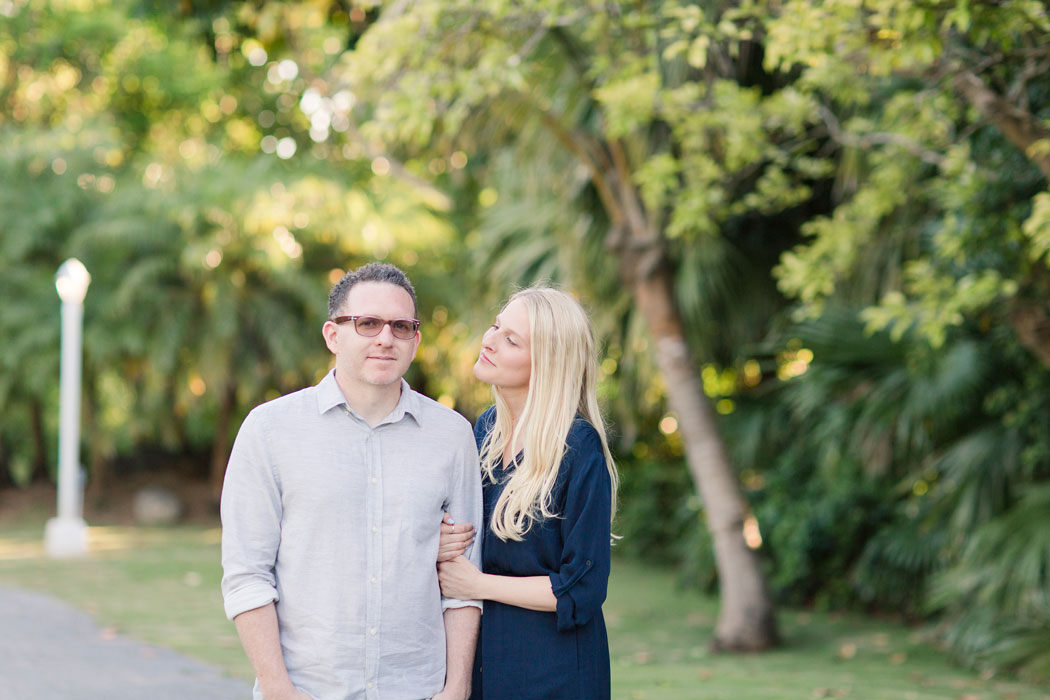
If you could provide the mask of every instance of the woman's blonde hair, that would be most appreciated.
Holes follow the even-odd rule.
[[[522,435],[523,454],[495,506],[491,518],[492,531],[502,540],[520,541],[536,520],[559,516],[552,509],[552,493],[567,446],[566,438],[578,413],[591,424],[599,436],[611,482],[612,511],[615,515],[618,476],[607,442],[605,427],[597,402],[597,350],[588,316],[579,303],[566,292],[548,287],[533,287],[516,292],[507,302],[521,301],[528,310],[531,354],[531,371],[526,402],[516,426],[512,425],[509,409],[498,388],[493,387],[496,408],[495,423],[481,446],[481,463],[484,474],[493,484],[501,480],[502,457]]]

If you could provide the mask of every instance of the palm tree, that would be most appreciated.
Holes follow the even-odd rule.
[[[52,418],[57,412],[60,308],[53,277],[60,263],[71,254],[67,244],[69,234],[96,204],[96,197],[76,185],[76,177],[92,159],[87,149],[61,149],[62,134],[31,128],[3,130],[0,134],[0,177],[6,184],[0,191],[0,208],[5,212],[0,223],[0,294],[10,302],[0,305],[0,337],[4,338],[0,362],[0,411],[4,416],[0,431],[8,450],[5,461],[25,479],[33,481],[48,480],[56,436]]]
[[[776,573],[774,582],[781,597],[803,603],[838,595],[838,603],[858,602],[915,616],[939,616],[944,637],[958,655],[972,664],[1019,668],[1034,677],[1046,674],[1046,626],[1050,613],[1045,604],[1048,518],[1045,416],[1050,407],[1050,374],[1013,340],[1007,324],[990,333],[963,327],[934,353],[915,332],[895,342],[887,332],[868,334],[856,311],[835,306],[818,319],[795,325],[755,350],[757,360],[773,366],[791,338],[812,358],[803,374],[783,381],[766,381],[739,398],[739,416],[731,429],[746,461],[763,464],[764,492],[755,505],[759,519],[772,524],[765,534]],[[818,522],[835,500],[842,504],[830,528]]]
[[[211,443],[209,477],[217,496],[239,416],[273,394],[299,388],[326,367],[323,344],[306,330],[319,327],[323,319],[327,269],[304,269],[302,245],[285,229],[284,249],[274,235],[274,220],[266,211],[268,190],[280,174],[264,166],[231,159],[200,173],[182,173],[183,185],[175,193],[131,191],[129,197],[114,199],[105,216],[82,227],[71,244],[92,253],[99,267],[98,278],[112,285],[106,317],[97,327],[122,340],[106,360],[125,369],[125,380],[137,388],[138,414],[151,417],[146,428],[162,440],[181,446],[203,440]]]
[[[642,253],[634,253],[625,262],[623,250],[610,250],[610,225],[596,204],[590,181],[575,174],[578,165],[546,129],[527,133],[519,131],[517,144],[493,155],[494,165],[482,176],[486,185],[501,193],[498,202],[482,212],[477,225],[481,238],[477,256],[482,277],[477,283],[503,294],[513,285],[526,285],[537,279],[551,279],[584,294],[606,343],[620,349],[616,414],[629,438],[649,390],[656,382],[678,419],[694,481],[702,493],[708,523],[734,523],[715,536],[718,567],[723,583],[723,615],[713,644],[726,649],[762,648],[776,637],[771,608],[752,607],[767,594],[758,570],[748,573],[755,555],[738,536],[748,508],[739,493],[712,407],[700,389],[692,353],[700,352],[707,361],[730,359],[742,340],[755,341],[763,336],[779,304],[767,269],[756,267],[728,236],[711,237],[702,247],[664,241],[665,256],[644,280],[629,284],[627,278]],[[739,630],[757,627],[765,637],[743,636]],[[748,609],[747,620],[730,614]],[[742,587],[738,577],[751,581]]]
[[[699,72],[681,59],[664,60],[671,42],[693,38],[674,8],[660,4],[624,22],[598,4],[560,13],[539,3],[485,3],[420,3],[390,6],[362,36],[348,60],[338,63],[329,82],[349,85],[358,99],[357,115],[368,122],[368,133],[411,155],[420,143],[451,151],[453,143],[481,162],[510,145],[519,164],[532,160],[524,150],[542,130],[556,146],[535,154],[543,187],[564,186],[564,173],[575,174],[586,184],[588,206],[576,222],[562,220],[570,228],[596,226],[616,279],[646,330],[649,352],[663,379],[670,408],[676,413],[691,473],[701,495],[717,557],[723,602],[713,644],[720,649],[762,649],[778,641],[772,604],[755,553],[746,546],[742,530],[747,507],[696,370],[689,318],[684,320],[680,302],[696,296],[677,289],[680,259],[720,259],[718,239],[752,211],[731,201],[749,191],[762,191],[761,212],[775,212],[797,203],[798,192],[783,185],[793,177],[782,166],[792,158],[792,125],[781,124],[779,135],[767,139],[762,122],[727,119],[732,110],[762,110],[755,86],[762,78],[755,45],[743,41],[736,60],[727,46],[714,46],[718,67]],[[540,266],[520,265],[518,271],[541,271],[543,243],[520,244]],[[594,277],[599,266],[592,259],[579,268]],[[491,184],[477,165],[470,170],[483,186]],[[746,134],[730,133],[742,125],[752,130]]]

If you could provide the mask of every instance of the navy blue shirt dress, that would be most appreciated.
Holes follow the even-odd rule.
[[[505,483],[484,483],[483,571],[488,574],[512,576],[549,576],[557,601],[557,612],[541,612],[485,600],[473,675],[472,700],[604,700],[610,698],[610,665],[607,634],[601,607],[606,597],[610,565],[611,483],[598,433],[587,421],[577,417],[567,437],[567,448],[552,495],[552,510],[559,516],[534,523],[521,542],[499,540],[490,529],[491,514]],[[490,408],[476,421],[475,434],[479,449],[495,418],[495,408]]]

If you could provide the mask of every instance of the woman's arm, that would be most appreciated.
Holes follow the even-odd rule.
[[[555,612],[557,608],[557,600],[552,590],[551,582],[549,576],[528,576],[524,577],[502,576],[482,573],[465,557],[460,556],[453,560],[438,564],[438,574],[442,592],[447,597],[489,600],[537,611]]]
[[[584,421],[577,421],[567,440],[570,447],[561,467],[567,469],[566,501],[560,521],[562,548],[558,569],[549,575],[553,593],[557,599],[557,629],[563,631],[586,624],[596,615],[600,615],[606,596],[611,565],[610,552],[611,479],[600,438],[592,426]]]

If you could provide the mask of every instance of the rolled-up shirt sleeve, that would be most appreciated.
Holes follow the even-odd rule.
[[[563,462],[563,468],[568,467],[565,507],[560,521],[563,545],[561,563],[558,571],[550,574],[553,593],[557,599],[557,630],[564,631],[585,624],[599,612],[606,598],[610,564],[611,482],[600,440],[592,427],[586,424],[581,428],[578,423],[570,433],[569,447]]]
[[[445,509],[456,522],[469,522],[473,524],[476,532],[480,532],[482,528],[482,492],[480,462],[474,436],[467,423],[462,434],[456,436],[457,451],[449,483],[448,500],[445,504]],[[483,608],[481,600],[462,600],[442,596],[442,610],[470,606]],[[466,553],[466,557],[478,568],[482,568],[481,549],[481,536],[476,536],[474,542]]]
[[[265,416],[259,408],[246,417],[238,433],[227,468],[221,497],[222,547],[223,576],[221,585],[226,616],[231,620],[239,614],[278,600],[274,569],[281,536],[282,505],[279,482],[266,448]]]

